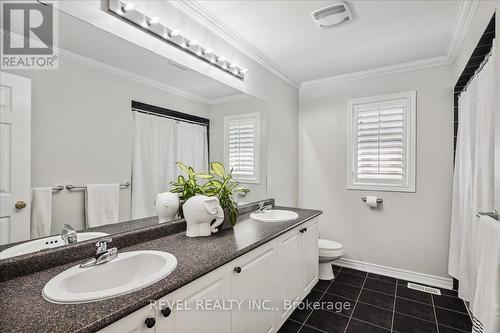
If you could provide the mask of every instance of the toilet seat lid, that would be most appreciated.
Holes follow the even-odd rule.
[[[338,242],[330,240],[323,239],[319,239],[318,241],[318,245],[319,249],[328,250],[338,250],[343,248],[342,244]]]

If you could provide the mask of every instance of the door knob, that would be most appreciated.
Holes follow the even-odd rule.
[[[155,326],[156,320],[155,322],[155,318],[153,318],[149,317],[151,318],[146,318],[145,323],[145,324],[147,328],[151,328]]]
[[[17,201],[15,204],[15,208],[18,209],[23,209],[27,207],[27,205],[25,201],[19,200],[21,201]]]
[[[170,309],[172,308],[167,307],[163,309],[162,308],[161,312],[164,317],[166,317],[170,316],[172,310]]]

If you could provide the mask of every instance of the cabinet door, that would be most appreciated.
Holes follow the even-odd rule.
[[[286,320],[293,310],[293,303],[298,302],[301,295],[301,285],[302,281],[301,270],[301,233],[296,229],[286,234],[279,238],[279,256],[280,278],[280,305],[279,309],[280,319],[280,324]]]
[[[163,298],[157,302],[159,309],[157,313],[157,333],[171,333],[175,332],[190,333],[229,333],[231,328],[231,310],[228,306],[230,298],[231,286],[229,267],[222,267],[222,268],[212,272],[207,275],[200,278]],[[168,307],[170,311],[164,311]]]
[[[140,309],[125,317],[98,331],[98,333],[155,333],[156,324],[155,311],[154,307],[148,305]],[[149,325],[154,324],[149,329],[146,324],[146,320],[149,320]]]
[[[315,219],[304,226],[305,230],[301,235],[302,271],[302,296],[305,297],[311,290],[318,280],[319,261],[318,252],[318,232],[317,219]]]
[[[260,247],[234,261],[235,265],[235,269],[232,280],[232,298],[242,302],[241,307],[232,311],[232,332],[239,333],[264,333],[276,331],[277,313],[275,309],[279,306],[279,268],[277,264],[277,249],[276,242],[271,242]]]

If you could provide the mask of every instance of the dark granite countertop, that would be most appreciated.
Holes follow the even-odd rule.
[[[44,286],[53,276],[83,261],[74,262],[31,274],[13,278],[0,283],[0,332],[49,332],[53,333],[86,332],[94,332],[147,305],[152,300],[158,299],[255,248],[275,238],[289,230],[321,214],[321,211],[283,207],[275,207],[295,211],[300,215],[296,221],[273,223],[262,223],[251,220],[248,213],[240,216],[240,220],[233,229],[221,231],[208,237],[188,238],[183,231],[127,247],[121,248],[119,252],[138,250],[160,250],[172,253],[178,260],[178,266],[169,276],[150,286],[129,294],[106,300],[89,303],[64,305],[50,303],[43,298],[42,291]]]

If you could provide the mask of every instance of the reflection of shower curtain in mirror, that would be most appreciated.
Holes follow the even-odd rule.
[[[206,171],[208,167],[208,153],[207,130],[205,126],[173,120],[165,117],[150,115],[134,111],[135,132],[132,168],[132,218],[137,219],[156,215],[154,208],[157,193],[169,191],[170,187],[170,181],[174,180],[180,173],[174,162],[181,161],[199,171]]]

